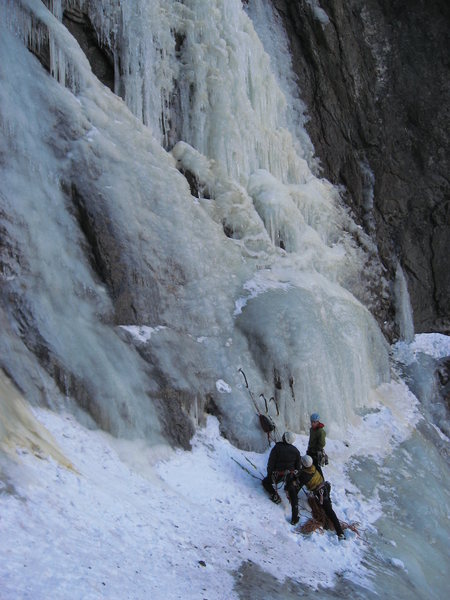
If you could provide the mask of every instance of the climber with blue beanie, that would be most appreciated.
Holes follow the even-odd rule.
[[[328,464],[328,459],[324,450],[326,442],[326,433],[324,424],[320,422],[320,415],[317,413],[312,413],[310,417],[311,424],[309,438],[308,446],[306,454],[312,457],[314,465],[321,475],[324,476],[321,468],[323,465]]]

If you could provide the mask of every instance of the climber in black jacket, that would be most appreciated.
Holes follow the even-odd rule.
[[[293,443],[295,439],[295,434],[291,432],[284,432],[281,442],[277,442],[271,451],[268,462],[267,469],[267,475],[262,481],[264,488],[271,496],[271,500],[277,504],[282,502],[275,485],[284,481],[284,488],[287,492],[292,510],[291,524],[295,524],[299,522],[298,505],[298,486],[296,483],[296,476],[301,466],[301,458],[300,453]]]

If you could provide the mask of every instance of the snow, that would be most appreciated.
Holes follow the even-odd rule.
[[[417,362],[420,359],[421,355],[425,355],[436,361],[450,356],[450,336],[434,333],[427,334],[416,334],[411,342],[400,341],[393,345],[392,350],[392,354],[395,360],[403,365],[410,366]]]
[[[272,276],[270,271],[258,271],[253,279],[248,281],[243,284],[243,289],[249,292],[249,296],[238,298],[235,302],[235,307],[234,316],[241,314],[243,309],[247,304],[250,299],[253,299],[271,289],[289,290],[291,284],[280,281],[276,281]]]
[[[128,326],[122,325],[121,328],[127,331],[132,335],[135,340],[139,342],[144,343],[148,342],[151,338],[152,334],[167,328],[164,326],[151,327],[147,326]]]
[[[377,489],[371,498],[363,497],[346,474],[353,456],[365,452],[380,460],[412,432],[418,416],[407,392],[400,384],[386,384],[377,391],[372,412],[356,419],[345,435],[346,442],[330,438],[326,444],[330,460],[326,475],[332,483],[332,497],[337,516],[344,521],[361,523],[359,536],[348,530],[344,545],[331,531],[302,536],[290,523],[290,507],[285,496],[279,507],[269,501],[259,481],[264,473],[269,451],[260,454],[238,450],[221,436],[217,419],[211,416],[193,438],[191,451],[171,450],[164,446],[149,448],[143,442],[119,440],[101,431],[86,429],[70,414],[58,414],[42,408],[34,409],[35,417],[50,433],[59,450],[74,467],[70,470],[54,459],[18,446],[14,463],[7,462],[8,481],[15,491],[0,488],[0,579],[2,583],[2,600],[133,599],[230,599],[239,598],[234,588],[237,570],[249,560],[281,582],[288,579],[310,586],[332,586],[342,577],[371,589],[371,581],[363,560],[368,546],[365,532],[372,530],[381,510]],[[300,492],[301,524],[310,517],[305,494]],[[307,435],[297,435],[296,445],[303,454],[307,444]],[[405,566],[397,559],[395,568]]]
[[[450,336],[436,333],[429,334],[416,334],[413,341],[409,347],[412,350],[414,354],[421,352],[427,354],[436,359],[440,359],[445,357],[450,356]]]
[[[307,0],[307,4],[311,7],[314,17],[324,26],[328,24],[329,24],[330,21],[328,16],[326,12],[321,8],[318,0]]]
[[[393,346],[392,356],[396,363],[396,368],[409,383],[411,390],[421,402],[422,408],[431,424],[438,426],[437,432],[443,441],[449,440],[450,432],[450,416],[448,404],[445,394],[444,380],[446,376],[445,361],[446,357],[450,357],[450,337],[442,334],[431,333],[431,334],[416,334],[410,344],[400,341]]]
[[[232,389],[226,382],[220,379],[216,381],[216,388],[219,393],[231,393]]]
[[[391,559],[391,564],[396,567],[403,570],[407,571],[404,564],[401,560],[394,558]]]

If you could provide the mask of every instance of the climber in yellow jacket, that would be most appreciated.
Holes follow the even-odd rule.
[[[304,486],[313,493],[316,499],[332,522],[335,528],[337,536],[341,540],[346,539],[341,524],[332,507],[330,495],[331,486],[323,477],[313,464],[313,460],[310,455],[306,455],[301,458],[302,467],[297,476],[299,489]]]

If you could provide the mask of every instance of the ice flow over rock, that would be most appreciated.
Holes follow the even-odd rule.
[[[304,109],[292,85],[288,58],[283,66],[279,58],[285,42],[274,15],[268,17],[265,38],[275,57],[269,57],[240,1],[90,2],[40,2],[2,0],[1,43],[2,219],[2,365],[33,402],[79,410],[116,435],[159,441],[163,437],[187,446],[195,424],[203,421],[205,410],[217,414],[228,437],[242,446],[262,449],[266,442],[238,368],[244,369],[255,395],[278,396],[277,425],[299,431],[306,427],[313,408],[340,427],[367,400],[370,390],[389,378],[387,346],[371,314],[357,298],[365,298],[360,276],[366,257],[361,234],[340,202],[338,190],[317,176],[310,143],[303,127]],[[80,46],[65,25],[75,17],[91,24],[101,47],[114,65],[114,92],[98,80]],[[134,336],[130,327],[152,328],[152,336]],[[231,391],[225,395],[215,387],[221,379]]]

